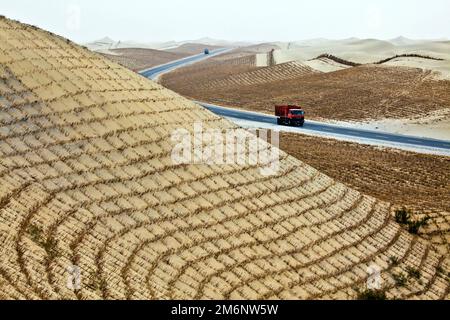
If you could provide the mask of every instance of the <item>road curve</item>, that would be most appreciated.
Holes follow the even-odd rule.
[[[263,125],[270,125],[273,130],[276,125],[276,130],[301,133],[312,133],[323,134],[330,137],[334,137],[347,138],[352,141],[395,147],[403,149],[419,151],[425,153],[436,153],[450,156],[450,141],[388,133],[341,126],[313,121],[306,121],[304,128],[297,128],[278,126],[276,124],[276,117],[274,116],[228,108],[201,102],[196,102],[215,114],[234,120],[245,121],[250,123],[256,127]],[[153,80],[163,74],[193,63],[233,50],[225,48],[212,51],[210,55],[200,54],[175,61],[138,72],[143,76]]]
[[[281,131],[297,131],[300,133],[307,131],[311,131],[333,135],[345,136],[359,139],[377,141],[389,144],[403,145],[407,146],[423,148],[438,149],[450,154],[450,141],[395,134],[361,129],[341,126],[313,121],[306,121],[304,128],[297,128],[278,126],[276,117],[264,114],[244,111],[219,106],[201,102],[196,102],[217,115],[232,119],[243,120],[255,123],[256,127],[259,124],[268,124],[275,125]]]
[[[143,76],[153,80],[157,79],[160,75],[174,70],[209,58],[221,54],[231,51],[234,48],[223,48],[210,51],[210,54],[207,55],[203,53],[177,60],[161,65],[140,71],[138,72]]]

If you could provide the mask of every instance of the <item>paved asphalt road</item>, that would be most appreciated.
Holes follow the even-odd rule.
[[[439,140],[387,133],[339,126],[330,124],[324,124],[316,122],[310,122],[306,121],[303,128],[298,128],[299,133],[304,129],[330,134],[334,134],[363,139],[368,139],[378,141],[403,144],[407,145],[443,149],[450,152],[450,141]],[[250,121],[260,123],[276,124],[278,119],[274,116],[242,111],[234,109],[224,108],[219,106],[198,102],[196,102],[216,114],[224,117]]]
[[[319,133],[325,133],[328,135],[336,135],[357,139],[367,139],[373,142],[400,144],[414,148],[429,148],[438,149],[450,154],[450,141],[440,140],[380,132],[334,125],[316,122],[312,122],[306,121],[304,128],[298,128],[299,133],[305,129]],[[276,124],[276,117],[262,114],[231,109],[204,103],[196,102],[217,115],[229,118],[254,122],[256,123],[272,124]],[[166,64],[142,71],[140,74],[153,80],[162,74],[176,69],[208,58],[209,57],[224,53],[232,49],[220,49],[211,51],[210,55],[201,54],[189,57]],[[284,127],[279,126],[281,132]]]
[[[221,48],[223,49],[211,50],[209,56],[203,53],[196,55],[188,57],[165,64],[138,72],[145,77],[153,80],[162,74],[193,63],[198,62],[217,55],[222,54],[233,49],[225,48]]]

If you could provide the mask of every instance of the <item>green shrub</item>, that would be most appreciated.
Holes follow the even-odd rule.
[[[391,267],[392,266],[397,266],[399,263],[399,259],[397,257],[391,256],[389,259]]]
[[[31,240],[40,245],[41,244],[43,231],[42,228],[39,227],[34,225],[30,225],[28,228],[28,233],[30,236]]]
[[[386,294],[384,290],[379,290],[367,289],[363,291],[358,291],[357,299],[360,300],[387,300]]]
[[[406,286],[407,282],[407,277],[402,273],[398,274],[393,274],[392,276],[395,282],[398,287],[402,287]]]
[[[87,284],[88,288],[92,289],[93,290],[104,292],[107,290],[107,281],[101,278],[100,277],[98,273],[93,271],[94,272],[91,272],[88,279],[89,279],[88,283]]]
[[[407,226],[407,229],[409,233],[417,235],[423,226],[427,226],[430,219],[430,217],[426,217],[419,220],[411,220],[411,215],[412,217],[411,211],[406,209],[407,208],[403,208],[395,211],[395,221],[400,224],[403,225]]]
[[[49,258],[51,259],[55,258],[58,254],[57,249],[57,241],[51,237],[44,242],[42,242],[42,246],[43,246],[47,253]]]
[[[52,238],[48,238],[47,240],[44,240],[44,234],[43,229],[39,227],[34,225],[30,225],[28,228],[28,235],[29,233],[31,239],[38,245],[44,248],[44,249],[47,253],[49,259],[52,259],[56,257],[58,253],[57,250],[57,242],[56,240]]]
[[[408,231],[412,234],[418,234],[421,227],[426,226],[428,225],[429,217],[426,217],[419,220],[414,221],[410,221],[408,224]]]
[[[410,210],[409,212],[406,208],[402,208],[395,211],[395,219],[397,223],[405,225],[406,223],[407,225],[410,220]]]
[[[408,276],[412,278],[414,278],[418,280],[421,278],[421,272],[417,269],[410,267],[408,267],[407,270]]]

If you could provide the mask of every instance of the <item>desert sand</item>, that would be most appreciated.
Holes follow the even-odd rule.
[[[165,52],[169,52],[178,54],[189,55],[195,55],[201,53],[207,48],[211,51],[216,49],[220,49],[222,47],[218,46],[214,46],[206,44],[198,43],[188,43],[177,46],[179,47],[164,50]]]
[[[414,54],[447,60],[445,61],[437,61],[425,59],[400,58],[387,64],[391,65],[404,66],[418,68],[422,68],[438,72],[437,77],[447,79],[450,75],[450,42],[446,41],[429,41],[411,40],[404,38],[395,39],[391,41],[387,41],[372,39],[358,39],[352,38],[343,40],[331,40],[321,39],[289,43],[288,45],[277,43],[277,45],[282,48],[275,51],[275,59],[277,63],[283,63],[293,61],[298,61],[303,62],[313,60],[318,56],[325,53],[333,55],[345,60],[363,64],[372,63],[398,55],[407,54]],[[323,63],[319,63],[318,70],[326,72],[335,71],[333,68],[327,69],[322,68]]]
[[[357,127],[371,130],[401,134],[413,136],[425,137],[450,141],[450,109],[444,109],[432,113],[431,115],[400,119],[385,119],[376,121],[360,122],[349,122],[329,121],[331,122],[346,126]]]
[[[174,164],[170,156],[174,146],[170,138],[174,130],[182,128],[192,133],[194,122],[202,121],[206,127],[224,130],[235,128],[233,124],[216,116],[177,94],[67,40],[30,26],[0,17],[0,87],[1,93],[0,124],[0,299],[312,299],[334,298],[355,299],[355,287],[364,286],[368,276],[367,268],[375,262],[380,268],[386,293],[389,298],[434,299],[449,298],[448,262],[425,240],[412,236],[391,218],[391,205],[356,191],[281,151],[280,171],[274,176],[261,176],[260,165],[214,165]],[[67,284],[74,270],[79,270],[83,280],[78,289]],[[405,273],[408,280],[405,286],[398,286],[394,277]],[[419,279],[407,276],[411,268],[420,270]]]
[[[148,43],[133,41],[120,41],[114,40],[108,37],[104,37],[104,38],[87,43],[83,44],[85,46],[89,49],[93,51],[101,52],[106,53],[110,50],[117,49],[127,49],[131,48],[148,49],[161,50],[173,48],[180,46],[176,41],[162,42]]]
[[[93,51],[106,53],[110,50],[117,49],[144,49],[163,50],[179,52],[180,49],[186,54],[186,49],[191,52],[192,47],[199,46],[203,49],[204,47],[219,48],[229,48],[250,47],[260,48],[261,44],[255,44],[250,42],[228,41],[209,38],[204,38],[193,40],[179,41],[149,42],[126,40],[114,40],[109,37],[105,37],[91,42],[81,44]]]

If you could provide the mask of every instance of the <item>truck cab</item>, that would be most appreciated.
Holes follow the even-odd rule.
[[[305,111],[301,107],[293,105],[286,106],[275,106],[275,113],[278,118],[276,123],[279,125],[298,126],[303,127],[305,120]]]

